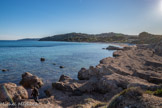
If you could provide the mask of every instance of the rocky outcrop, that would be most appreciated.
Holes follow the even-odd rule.
[[[139,108],[140,104],[143,108],[154,106],[156,106],[155,104],[160,107],[159,100],[156,104],[156,99],[157,97],[150,95],[153,99],[155,103],[152,103],[152,105],[145,100],[141,101],[137,101],[138,97],[141,97],[141,99],[150,99],[143,92],[141,95],[141,93],[135,90],[129,89],[135,87],[139,88],[143,91],[152,90],[159,88],[159,84],[162,84],[162,57],[158,55],[160,54],[155,52],[153,52],[155,47],[150,48],[148,45],[137,45],[139,46],[126,47],[113,53],[113,57],[109,57],[104,59],[100,61],[100,64],[95,67],[91,66],[87,69],[85,68],[81,68],[81,69],[78,73],[78,79],[80,80],[76,80],[64,75],[61,76],[59,81],[52,84],[53,88],[47,90],[46,92],[49,96],[53,95],[56,96],[56,100],[60,100],[64,102],[68,101],[70,105],[68,106],[73,106],[75,104],[69,102],[74,101],[78,105],[81,101],[85,100],[86,95],[87,96],[91,96],[93,93],[93,98],[94,100],[98,100],[102,102],[105,101],[113,104],[112,100],[111,103],[110,101],[115,95],[119,93],[123,93],[122,95],[120,94],[116,100],[115,98],[115,102],[119,104],[115,104],[113,107],[109,104],[111,107],[109,108],[119,108],[120,104],[124,106],[120,108],[130,107],[135,107]],[[58,94],[61,95],[66,95],[62,98],[59,98]],[[77,97],[76,101],[74,97]],[[125,92],[125,90],[127,91],[129,92]],[[67,107],[66,104],[65,107]]]
[[[109,45],[111,46],[109,46],[105,49],[110,50],[122,50],[124,49],[119,47],[113,46]]]
[[[134,47],[130,50],[126,50],[118,51],[114,52],[119,56],[114,58],[109,57],[104,59],[100,61],[100,64],[95,67],[91,67],[88,69],[82,68],[78,73],[78,78],[81,79],[85,79],[87,80],[94,76],[102,76],[107,74],[109,75],[113,73],[116,73],[122,75],[128,75],[132,76],[139,77],[148,81],[149,82],[154,83],[148,79],[150,78],[154,78],[154,80],[161,81],[158,79],[162,79],[162,66],[161,68],[162,61],[162,57],[155,54],[156,55],[152,56],[152,51],[148,49],[142,49]]]
[[[109,103],[107,108],[161,108],[162,106],[161,101],[162,103],[162,98],[152,95],[146,93],[141,89],[137,87],[138,88],[130,88],[123,91],[117,95],[112,98]]]
[[[73,79],[69,79],[67,80],[61,81],[54,83],[52,83],[52,87],[58,89],[59,90],[72,92],[73,91],[80,86],[77,85],[79,84],[74,83]]]
[[[20,84],[26,88],[33,88],[35,86],[39,86],[40,88],[43,84],[43,83],[42,79],[36,76],[35,76],[28,72],[27,72],[23,74],[22,75],[22,81],[21,79]]]
[[[113,57],[108,57],[100,61],[100,63],[95,67],[91,66],[87,69],[83,67],[78,73],[78,80],[69,77],[65,75],[61,75],[59,81],[52,83],[52,87],[44,91],[49,98],[40,99],[40,104],[36,107],[57,107],[76,108],[80,107],[83,108],[85,107],[90,108],[94,107],[95,108],[101,107],[116,108],[124,108],[128,107],[144,108],[161,107],[162,98],[160,97],[161,95],[148,94],[146,91],[153,90],[161,90],[162,88],[161,83],[162,85],[162,56],[159,56],[159,49],[155,51],[155,45],[151,47],[146,45],[140,45],[136,46],[130,47],[125,47],[121,50],[114,52]],[[31,88],[36,85],[42,86],[43,84],[42,80],[36,76],[33,75],[27,72],[22,75],[22,80],[20,84],[27,88]],[[29,100],[23,99],[24,102],[34,103],[34,100]],[[30,106],[24,108],[32,108]]]
[[[62,76],[59,78],[64,80],[59,80],[59,82],[56,82],[52,84],[53,88],[64,91],[70,92],[74,92],[75,90],[79,90],[80,92],[85,93],[96,92],[96,91],[100,93],[106,93],[110,92],[117,93],[121,91],[130,87],[136,87],[136,86],[140,87],[144,89],[146,89],[152,86],[155,86],[155,84],[149,83],[146,80],[138,78],[139,77],[129,76],[125,76],[118,74],[114,73],[110,75],[104,75],[99,78],[100,77],[92,77],[88,80],[75,80],[69,77],[65,76]]]
[[[84,69],[86,68],[81,68],[81,69],[78,73],[78,79],[81,80],[89,80],[93,75],[97,76],[99,73],[99,69],[97,69],[92,66],[90,66],[89,70]]]
[[[83,107],[92,108],[104,107],[111,108],[133,108],[131,107],[140,108],[150,108],[155,107],[159,108],[162,107],[162,100],[160,92],[158,92],[162,90],[162,64],[161,48],[159,43],[155,45],[141,45],[130,47],[125,47],[121,50],[114,52],[113,57],[108,57],[101,60],[99,64],[95,67],[91,66],[87,69],[83,67],[78,73],[78,80],[69,77],[62,74],[58,82],[52,83],[52,87],[44,91],[49,98],[40,99],[40,103],[37,107],[52,107],[75,108],[85,108]],[[34,86],[42,86],[43,84],[42,80],[36,76],[32,75],[33,74],[27,72],[22,75],[22,79],[20,84],[27,88],[31,88]],[[21,101],[33,103],[35,102],[32,100],[26,100],[25,97],[18,98],[14,98],[14,96],[18,97],[22,95],[21,93],[15,91],[16,85],[11,84],[14,89],[8,89],[13,91],[9,92],[14,99],[23,99],[25,100],[21,100]],[[157,92],[153,92],[157,94],[156,95],[151,92],[156,90],[160,90]],[[32,108],[30,106],[24,108]],[[0,91],[0,96],[3,96]],[[21,85],[22,90],[24,90]]]
[[[149,83],[145,80],[141,79],[137,77],[126,75],[126,76],[114,73],[115,74],[110,75],[106,75],[100,78],[99,83],[98,81],[98,86],[97,86],[100,91],[100,92],[104,93],[111,92],[120,92],[122,90],[132,87],[138,87],[136,86],[143,88],[143,89],[147,89],[152,86],[155,86],[155,84]]]
[[[5,101],[12,102],[16,102],[21,100],[22,99],[27,99],[28,97],[28,93],[25,88],[21,86],[17,86],[16,84],[12,83],[2,83],[4,84],[0,84],[0,102],[7,102]]]
[[[96,90],[97,89],[96,86],[94,86],[98,80],[95,78],[91,78],[91,79],[87,81],[88,80],[76,80],[66,76],[62,75],[60,78],[59,82],[52,83],[52,87],[56,89],[69,92],[74,92],[72,93],[77,94],[79,91],[80,93],[87,92],[91,92]]]

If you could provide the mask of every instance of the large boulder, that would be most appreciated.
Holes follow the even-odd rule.
[[[124,49],[119,47],[113,46],[109,46],[105,49],[110,50],[122,50]]]
[[[59,90],[67,91],[71,92],[80,87],[82,85],[78,83],[78,81],[71,78],[67,76],[63,75],[62,74],[58,82],[56,82],[52,83],[52,87]]]
[[[10,102],[14,102],[18,101],[22,99],[27,99],[28,97],[28,93],[25,88],[21,86],[17,86],[16,84],[12,83],[2,83],[4,84],[0,84],[0,102],[6,102],[6,101]]]
[[[39,86],[39,87],[43,86],[43,82],[42,79],[36,76],[31,74],[32,73],[27,72],[23,74],[22,75],[22,81],[21,79],[20,84],[26,88],[33,88],[35,86]]]

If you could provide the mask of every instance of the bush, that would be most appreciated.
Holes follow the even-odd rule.
[[[158,89],[156,91],[152,91],[148,90],[144,92],[151,95],[154,95],[162,97],[162,89]]]
[[[162,89],[157,89],[154,93],[154,95],[162,97]]]

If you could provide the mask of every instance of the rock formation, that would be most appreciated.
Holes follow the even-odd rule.
[[[108,57],[101,60],[99,64],[95,67],[91,66],[87,69],[83,67],[78,73],[78,80],[69,77],[65,75],[61,75],[59,81],[52,83],[52,87],[44,91],[49,98],[40,99],[40,104],[36,107],[40,108],[42,107],[75,108],[133,108],[162,108],[162,68],[161,43],[157,43],[156,45],[140,45],[129,47],[125,47],[121,50],[114,52],[113,57]],[[20,82],[25,88],[30,88],[38,84],[43,85],[42,80],[35,76],[29,73],[24,73],[22,76],[22,81]],[[33,100],[29,100],[24,99],[23,102],[27,102],[34,103]],[[27,106],[26,108],[33,108]]]
[[[95,67],[91,66],[90,65],[89,69],[83,68],[78,72],[78,80],[76,80],[64,75],[61,76],[59,81],[52,84],[52,88],[47,89],[45,93],[49,96],[55,96],[55,100],[61,100],[63,107],[67,107],[72,108],[76,106],[80,106],[84,107],[88,106],[88,108],[106,105],[103,107],[114,108],[119,108],[132,107],[141,108],[162,107],[162,98],[155,95],[144,93],[149,90],[155,90],[162,89],[160,85],[162,82],[162,57],[159,55],[161,51],[161,44],[157,43],[155,46],[151,45],[151,47],[147,45],[141,45],[130,47],[125,47],[121,50],[114,52],[114,57],[109,57],[104,59],[100,61],[100,64]],[[95,101],[87,102],[88,97],[92,97],[90,98]],[[152,101],[148,101],[151,97]],[[58,97],[62,95],[62,98]],[[68,104],[64,103],[68,101]],[[95,105],[91,104],[95,102]],[[115,101],[115,107],[113,105]]]
[[[109,46],[105,49],[110,50],[122,50],[124,49],[119,47],[113,46],[109,45],[111,46]]]
[[[35,76],[28,72],[27,72],[23,74],[22,75],[22,81],[21,79],[20,84],[26,88],[33,88],[35,86],[39,86],[40,88],[43,84],[43,83],[42,79],[36,76]]]
[[[0,84],[0,102],[4,102],[8,101],[9,102],[13,102],[20,101],[22,99],[27,99],[28,97],[28,93],[25,88],[21,86],[17,86],[16,84],[12,83],[2,83],[4,84]]]

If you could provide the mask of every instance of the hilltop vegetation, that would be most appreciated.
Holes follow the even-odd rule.
[[[157,43],[161,41],[162,39],[162,35],[155,35],[145,32],[143,32],[139,34],[138,39],[132,42],[132,43],[139,44],[146,44]]]
[[[130,38],[131,39],[135,39],[138,37],[136,36],[126,35],[118,33],[109,33],[95,34],[97,35],[91,34],[75,33],[69,33],[67,34],[55,35],[50,37],[46,37],[39,40],[42,41],[63,41],[78,42],[128,42]]]
[[[160,42],[162,39],[162,35],[156,35],[150,34],[146,32],[143,32],[138,35],[140,36],[132,35],[127,35],[119,33],[115,33],[111,32],[112,33],[108,33],[96,34],[97,35],[91,34],[76,33],[72,33],[56,35],[48,37],[46,37],[39,40],[42,41],[60,41],[77,42],[112,42],[125,43],[142,44],[147,44]]]

